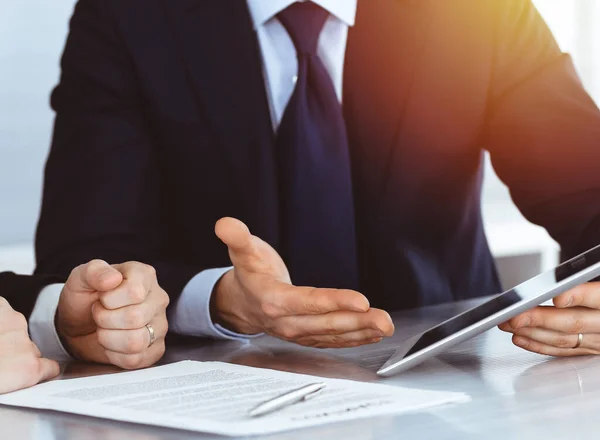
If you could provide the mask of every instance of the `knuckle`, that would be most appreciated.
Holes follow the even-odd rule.
[[[574,346],[574,344],[565,336],[560,336],[554,341],[554,345],[557,347],[562,348],[570,348]]]
[[[143,310],[139,307],[135,307],[130,309],[126,315],[125,320],[127,325],[134,328],[139,328],[143,327],[146,323],[144,322],[144,318]]]
[[[525,315],[525,314],[515,319],[515,327],[520,328],[524,328],[532,326],[533,322],[538,322],[537,316],[533,312],[529,315]]]
[[[5,298],[0,296],[0,310],[10,307],[9,303],[8,302]]]
[[[97,336],[98,342],[101,346],[106,348],[109,345],[110,341],[110,337],[108,331],[104,329],[101,328],[97,330]]]
[[[143,264],[142,268],[147,277],[154,278],[156,278],[156,269],[152,266],[147,264]]]
[[[309,313],[314,314],[319,313],[321,309],[319,302],[321,299],[318,288],[312,288],[306,295],[305,300],[303,305],[305,310]]]
[[[573,334],[583,333],[585,328],[585,322],[583,319],[579,318],[572,318],[568,324],[567,328],[569,333],[575,333]]]
[[[153,362],[151,363],[154,363],[161,359],[165,353],[166,351],[166,345],[164,341],[161,341],[158,346],[156,353],[156,354],[153,358]]]
[[[23,314],[18,312],[13,311],[11,314],[11,327],[15,329],[27,332],[28,325],[27,320]]]
[[[126,341],[126,349],[128,353],[134,353],[132,354],[140,353],[146,348],[146,344],[143,337],[139,334],[134,333],[127,336]]]
[[[336,326],[334,321],[330,318],[328,318],[325,322],[322,331],[325,333],[323,334],[332,335],[336,336],[339,332]]]
[[[579,305],[583,303],[584,301],[584,293],[586,293],[582,290],[582,286],[578,286],[572,290],[572,305]]]
[[[130,298],[133,302],[138,304],[143,302],[146,298],[147,294],[147,292],[145,288],[142,284],[133,284],[129,289],[129,294]]]
[[[261,307],[261,311],[267,318],[274,319],[280,317],[281,311],[280,313],[280,308],[275,302],[271,301],[266,301],[261,304],[260,309]]]
[[[310,314],[315,314],[319,313],[320,309],[318,304],[314,301],[305,301],[304,306],[305,311]]]
[[[122,361],[120,366],[125,369],[132,370],[140,368],[142,364],[143,358],[141,355],[137,354],[132,354],[134,355],[128,355],[124,357]]]
[[[300,332],[295,328],[290,326],[284,326],[276,331],[285,339],[288,340],[292,340],[296,339],[300,336]]]
[[[170,298],[169,296],[164,290],[160,289],[161,293],[161,300],[162,308],[165,309],[169,306],[170,302]]]
[[[92,317],[94,321],[99,327],[104,328],[108,327],[109,320],[107,315],[108,311],[102,306],[97,303],[92,309]]]

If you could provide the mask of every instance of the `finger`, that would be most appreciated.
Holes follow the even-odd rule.
[[[600,311],[581,307],[564,309],[561,309],[549,306],[542,306],[531,310],[509,321],[510,326],[515,330],[527,327],[540,327],[570,334],[587,333],[600,333]]]
[[[393,335],[394,329],[393,323],[388,313],[382,310],[376,309],[371,309],[367,312],[334,312],[318,315],[306,315],[285,317],[278,320],[275,330],[276,333],[281,334],[290,339],[313,335],[338,335],[355,331],[371,329],[376,331],[381,336],[389,336]]]
[[[125,264],[113,266],[123,275],[123,281],[116,289],[99,294],[99,299],[104,307],[111,310],[142,303],[146,300],[153,288],[157,287],[156,274],[154,267],[139,263],[125,263]]]
[[[511,333],[515,331],[514,330],[510,323],[511,322],[506,322],[501,324],[497,327],[502,331]]]
[[[540,328],[524,328],[516,331],[514,335],[519,336],[545,344],[560,348],[572,349],[579,343],[579,335],[567,334],[551,330]],[[600,349],[600,334],[589,333],[587,334],[582,334],[581,348],[586,348],[595,350]]]
[[[122,274],[103,260],[94,260],[84,265],[80,266],[73,270],[67,282],[69,286],[69,290],[77,292],[86,291],[94,292],[97,291],[108,291],[116,288],[122,281]]]
[[[268,290],[264,295],[264,299],[263,310],[268,317],[273,318],[277,318],[286,316],[309,315],[313,315],[341,311],[367,312],[370,307],[368,299],[363,295],[355,291],[350,290],[307,287],[299,287],[283,283],[277,283]]]
[[[59,375],[60,371],[59,365],[56,361],[44,358],[39,358],[39,368],[38,383],[54,378]]]
[[[578,339],[578,335],[564,333],[537,327],[524,327],[526,328],[519,329],[514,332],[515,335],[547,345],[550,345],[559,348],[566,348],[571,349],[576,346]]]
[[[222,242],[227,245],[230,251],[240,254],[246,254],[254,252],[252,237],[248,228],[243,222],[233,218],[226,217],[219,220],[215,226],[215,233]]]
[[[108,351],[123,354],[138,354],[144,352],[150,345],[151,340],[149,329],[145,327],[133,330],[115,330],[99,329],[97,332],[99,344]],[[155,339],[154,344],[164,339],[167,333],[168,327],[166,317],[159,319],[153,319],[150,324],[154,330],[155,334]]]
[[[245,224],[238,220],[230,218],[225,218],[220,220],[215,227],[215,231],[219,237],[228,247],[230,258],[234,266],[238,269],[245,269],[251,272],[264,272],[270,275],[275,275],[280,280],[289,282],[289,275],[286,267],[283,261],[277,253],[270,245],[259,238],[251,234],[248,228]]]
[[[583,284],[572,289],[560,295],[553,299],[554,305],[559,308],[580,307],[585,307],[600,310],[600,282],[593,282],[591,283]]]
[[[107,351],[100,345],[96,331],[95,331],[84,336],[77,337],[70,340],[69,349],[70,353],[77,359],[83,360],[89,362],[101,364],[111,364],[105,353]]]
[[[165,345],[164,340],[160,341],[157,341],[150,347],[142,353],[132,354],[123,354],[110,351],[106,351],[106,355],[111,364],[127,370],[131,370],[143,368],[146,368],[155,364],[164,355],[165,349]]]
[[[596,355],[600,354],[600,351],[582,347],[576,349],[570,348],[562,348],[549,345],[533,340],[527,338],[522,336],[514,335],[512,340],[515,345],[521,348],[531,352],[549,356],[560,357],[582,356],[587,355]]]
[[[92,314],[94,321],[99,328],[113,330],[127,330],[140,329],[150,322],[157,312],[158,305],[150,302],[145,302],[141,304],[133,305],[114,310],[105,309],[98,301],[92,306]]]
[[[304,346],[308,346],[316,348],[343,348],[354,347],[367,344],[379,342],[383,339],[380,332],[375,330],[368,329],[348,333],[340,335],[319,335],[301,338],[291,341]]]

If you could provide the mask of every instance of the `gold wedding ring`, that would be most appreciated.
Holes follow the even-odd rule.
[[[572,348],[575,349],[576,349],[580,347],[582,343],[583,339],[583,334],[581,333],[578,334],[578,339],[576,345]]]
[[[150,341],[148,347],[152,346],[156,339],[155,331],[154,331],[153,327],[149,324],[145,325],[149,333],[150,339]]]

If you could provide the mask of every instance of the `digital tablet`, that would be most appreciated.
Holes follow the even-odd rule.
[[[509,320],[514,317],[547,301],[572,288],[592,280],[600,275],[600,245],[584,253],[505,292],[497,295],[488,301],[440,324],[404,342],[377,373],[382,376],[390,376],[412,367],[450,348]]]

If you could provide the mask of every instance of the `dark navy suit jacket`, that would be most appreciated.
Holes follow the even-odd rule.
[[[31,314],[39,293],[42,289],[50,284],[64,282],[64,280],[58,277],[35,275],[37,276],[30,276],[18,275],[11,273],[0,273],[0,295],[7,300],[14,310],[23,314],[28,318]]]
[[[546,26],[529,0],[359,0],[356,25],[350,29],[344,71],[343,109],[350,139],[355,198],[360,287],[374,306],[399,309],[495,293],[500,287],[482,226],[480,203],[483,150],[488,149],[498,174],[510,188],[514,200],[528,219],[547,228],[568,257],[600,243],[600,112],[581,85],[569,56],[562,54]],[[189,280],[203,269],[230,265],[225,246],[214,236],[214,224],[222,216],[234,216],[249,224],[251,231],[277,248],[280,230],[273,133],[266,96],[259,47],[245,0],[81,0],[77,5],[62,63],[62,78],[51,99],[57,115],[54,137],[47,166],[43,206],[37,237],[38,271],[67,275],[73,267],[97,257],[110,261],[139,260],[156,266],[162,287],[175,299]]]

